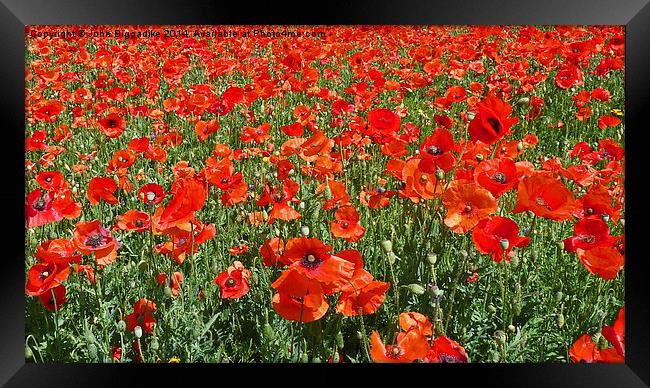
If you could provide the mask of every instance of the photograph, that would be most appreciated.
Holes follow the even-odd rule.
[[[626,25],[440,25],[436,24],[314,25],[172,25],[32,24],[24,27],[24,356],[26,364],[273,363],[503,363],[534,364],[625,363],[626,273]]]

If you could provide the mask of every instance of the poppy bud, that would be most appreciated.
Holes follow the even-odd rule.
[[[433,288],[433,293],[436,298],[441,298],[444,293],[445,292],[437,287],[434,290]]]
[[[88,353],[91,359],[95,360],[97,357],[97,348],[95,344],[93,343],[92,343],[88,345]]]
[[[531,259],[532,261],[536,261],[538,255],[536,251],[532,251],[531,254]]]
[[[264,221],[267,221],[269,217],[268,212],[265,210],[263,210],[262,213],[262,217]]]
[[[325,189],[324,191],[324,195],[327,201],[331,200],[332,196],[332,192],[330,187],[329,184],[330,183],[326,183]]]
[[[517,147],[517,151],[522,151],[523,149],[523,144],[522,142],[518,142]]]
[[[300,231],[302,235],[306,237],[309,236],[310,232],[310,230],[308,226],[306,225],[302,225]]]
[[[71,191],[73,194],[77,194],[78,192],[78,186],[75,185],[75,187],[74,185]]]
[[[129,287],[132,289],[134,289],[136,286],[136,282],[135,280],[131,280],[129,283]]]
[[[513,313],[515,316],[519,316],[522,308],[521,302],[518,298],[513,301]]]
[[[342,349],[344,346],[344,339],[342,333],[339,331],[336,335],[336,346],[340,349]]]
[[[516,329],[514,325],[510,324],[509,326],[508,324],[508,330],[511,332],[515,332]]]
[[[416,295],[420,295],[424,294],[425,290],[424,287],[418,284],[408,284],[410,285],[403,286],[403,287],[408,289],[411,293]]]
[[[157,337],[153,337],[151,342],[150,345],[151,349],[155,351],[157,351],[159,348],[159,343]]]
[[[397,258],[395,254],[391,251],[392,252],[388,252],[387,255],[388,260],[391,265],[395,263],[396,258]]]
[[[610,217],[607,213],[603,213],[602,215],[601,213],[601,219],[605,222],[609,222],[610,218]]]
[[[117,322],[117,328],[118,332],[123,333],[126,329],[126,325],[125,321],[121,320]]]
[[[561,250],[565,249],[564,248],[564,242],[561,240],[556,243],[558,248]]]
[[[499,330],[498,330],[494,333],[493,337],[495,341],[498,345],[503,345],[506,341],[506,335],[503,331]]]
[[[600,335],[599,334],[598,341],[595,342],[598,343],[598,347],[601,349],[604,349],[608,347],[609,345],[608,341],[604,336]]]
[[[625,220],[624,218],[620,218],[620,222],[622,226],[625,226]]]
[[[564,295],[563,294],[561,291],[557,291],[555,295],[555,298],[557,302],[560,302],[563,298]]]
[[[356,339],[360,341],[362,340],[363,336],[361,332],[359,331],[358,330],[355,334]]]
[[[382,249],[385,253],[389,253],[392,252],[392,241],[388,240],[385,240],[381,242],[381,245]]]
[[[312,363],[320,363],[322,362],[320,358],[320,357],[317,356],[317,357],[312,358]]]
[[[33,353],[29,345],[25,345],[25,359],[28,360],[32,358],[33,357]]]
[[[519,262],[519,258],[517,254],[514,254],[511,258],[510,263],[513,268],[518,266]]]
[[[168,298],[170,298],[172,295],[172,291],[170,287],[169,286],[165,286],[164,291],[165,296]]]
[[[427,262],[431,265],[435,265],[437,261],[437,254],[433,252],[428,254],[427,254],[426,258]]]
[[[134,327],[134,333],[136,337],[138,339],[142,337],[142,329],[139,325]]]
[[[505,239],[501,239],[500,241],[500,245],[503,250],[507,250],[509,247],[509,240]]]
[[[466,116],[468,121],[472,121],[475,117],[476,116],[476,112],[470,111],[469,110],[466,114]]]
[[[148,263],[145,261],[143,260],[138,263],[138,270],[142,273],[146,272],[148,269]]]
[[[88,343],[93,343],[97,341],[96,338],[93,333],[89,330],[88,329],[85,333],[85,338]]]
[[[265,323],[263,327],[263,334],[266,340],[271,341],[275,339],[275,332],[271,325],[269,323]]]
[[[487,310],[492,313],[495,313],[497,311],[495,306],[491,303],[487,306]]]
[[[499,362],[500,358],[500,355],[498,351],[494,350],[493,349],[490,353],[490,357],[491,361],[495,363]]]
[[[461,250],[457,253],[459,253],[460,258],[464,260],[465,259],[469,256],[468,255],[467,251],[463,250]]]
[[[558,328],[562,328],[565,322],[565,318],[563,314],[564,313],[559,313],[557,317],[556,324],[557,322]]]
[[[441,169],[436,169],[435,174],[436,179],[438,180],[442,180],[444,177],[444,171]]]
[[[302,363],[308,363],[309,359],[307,354],[305,353],[304,352],[301,356],[300,361]]]
[[[333,356],[333,362],[335,363],[339,363],[340,359],[339,353],[337,352],[335,352]]]
[[[151,202],[155,200],[155,193],[150,191],[146,193],[146,197],[148,202]]]

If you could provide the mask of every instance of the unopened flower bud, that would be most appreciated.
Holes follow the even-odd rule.
[[[492,313],[495,313],[497,310],[495,306],[491,303],[487,306],[487,310]]]
[[[153,192],[148,192],[147,191],[146,196],[148,202],[153,202],[155,199],[155,193]]]
[[[142,328],[138,325],[139,326],[135,326],[134,330],[134,334],[137,339],[138,337],[138,339],[142,337]]]
[[[306,225],[302,225],[300,229],[301,235],[306,237],[309,236],[310,232],[310,228]]]
[[[94,343],[90,343],[88,346],[88,353],[91,359],[93,359],[93,360],[97,358],[97,348],[95,344]]]
[[[117,322],[117,328],[118,332],[122,333],[123,332],[126,330],[126,325],[125,321],[121,320]]]
[[[427,262],[431,265],[435,265],[437,261],[437,254],[433,252],[428,254],[427,253],[426,258]]]
[[[530,100],[528,97],[521,97],[516,103],[516,105],[520,106],[524,106],[529,104]]]
[[[301,356],[300,361],[302,363],[308,363],[309,359],[307,353],[303,353]]]
[[[392,241],[388,240],[385,240],[381,242],[381,245],[382,249],[385,253],[389,253],[392,252]]]
[[[151,342],[150,344],[150,348],[155,351],[157,351],[159,348],[159,342],[157,338],[158,337],[153,337]]]
[[[305,208],[305,204],[302,200],[298,205],[299,209],[301,209],[301,210]]]
[[[403,287],[407,288],[412,294],[418,295],[420,295],[424,294],[425,290],[424,287],[418,284],[410,284]]]
[[[336,335],[336,344],[338,348],[339,349],[343,349],[344,345],[344,339],[342,333],[339,331]]]
[[[32,358],[33,357],[33,353],[29,345],[25,345],[25,359],[28,360]]]
[[[148,263],[145,261],[143,260],[138,263],[138,270],[142,273],[146,272],[148,269]]]
[[[502,345],[506,342],[506,335],[503,331],[499,330],[497,330],[494,334],[493,338],[497,344]]]
[[[322,362],[320,358],[321,357],[315,356],[317,357],[312,358],[312,363],[320,363]]]
[[[559,313],[557,317],[556,324],[557,322],[558,328],[562,328],[565,322],[565,318],[563,314],[564,313]]]
[[[522,142],[518,142],[517,147],[517,151],[522,151],[523,149],[523,144]]]
[[[557,302],[560,302],[563,298],[564,295],[563,294],[561,291],[557,291],[555,295],[555,298]]]
[[[263,334],[266,340],[271,341],[275,339],[275,332],[271,325],[269,323],[265,323],[263,327]]]
[[[469,110],[466,114],[466,116],[468,120],[469,121],[473,120],[475,118],[476,114],[476,112],[470,111]]]
[[[165,286],[164,291],[165,296],[168,298],[170,298],[172,295],[172,291],[170,287],[169,286]]]
[[[508,330],[511,332],[515,332],[516,329],[514,325],[510,324],[509,326],[508,324]]]
[[[444,171],[441,169],[436,169],[435,174],[436,179],[438,180],[442,180],[444,177]]]

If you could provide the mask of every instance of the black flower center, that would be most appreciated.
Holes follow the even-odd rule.
[[[444,152],[443,151],[441,148],[434,145],[427,147],[427,153],[429,153],[431,155],[436,155],[434,156],[440,155]]]
[[[117,126],[117,120],[113,119],[109,119],[107,122],[107,126],[110,128],[113,128]]]
[[[506,176],[505,174],[501,172],[497,172],[497,173],[493,175],[492,179],[497,182],[503,184],[506,182]]]
[[[388,358],[397,359],[398,359],[401,354],[401,351],[399,347],[397,346],[392,346],[386,351],[386,355]]]
[[[51,183],[52,182],[52,178],[51,176],[47,176],[43,179],[48,183]]]
[[[102,245],[103,236],[100,234],[98,232],[87,237],[86,241],[85,242],[86,245],[91,247],[96,248],[101,245]]]
[[[502,129],[501,124],[499,120],[495,118],[488,118],[487,121],[495,132],[495,133],[499,133],[501,130]]]
[[[285,198],[284,194],[282,193],[278,193],[273,195],[273,198],[276,203],[278,203],[282,202]]]
[[[586,243],[593,243],[595,240],[595,236],[591,235],[581,236],[581,240]]]
[[[457,363],[458,360],[454,357],[448,354],[444,353],[440,353],[438,357],[441,363]]]
[[[463,210],[464,210],[464,213],[469,213],[471,212],[473,208],[472,208],[471,204],[466,204]]]
[[[233,287],[237,284],[236,283],[235,279],[231,278],[227,278],[229,279],[225,282],[226,287],[232,288]]]
[[[136,227],[142,227],[144,225],[144,221],[140,219],[136,220],[135,223]]]
[[[44,200],[41,198],[40,198],[34,202],[33,207],[35,209],[39,211],[43,211],[44,210],[46,205],[45,200]]]
[[[302,266],[303,266],[309,269],[313,269],[317,267],[321,264],[322,260],[318,257],[310,253],[309,253],[304,256],[303,257],[301,261]]]

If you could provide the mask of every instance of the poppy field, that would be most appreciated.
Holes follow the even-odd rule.
[[[315,26],[293,27],[214,26],[30,26],[25,31],[25,357],[28,362],[152,363],[185,362],[432,362],[625,362],[624,264],[625,251],[624,118],[625,39],[623,26]]]

